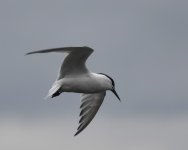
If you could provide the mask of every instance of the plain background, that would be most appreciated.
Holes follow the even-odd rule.
[[[188,146],[187,142],[188,136],[188,75],[188,2],[183,0],[79,0],[0,0],[0,84],[0,149],[5,150],[23,150],[80,149],[84,150],[104,149],[115,150],[113,149],[142,150],[187,150]],[[64,93],[60,96],[56,98],[47,100],[42,99],[47,93],[56,77],[58,69],[62,61],[63,55],[55,54],[51,54],[24,56],[27,52],[41,49],[68,46],[86,46],[92,47],[95,51],[88,60],[87,64],[90,69],[95,72],[102,72],[107,74],[114,78],[116,85],[116,89],[123,102],[119,103],[116,97],[110,92],[108,92],[104,102],[95,118],[91,123],[81,134],[76,137],[73,136],[78,125],[80,100],[79,94]]]

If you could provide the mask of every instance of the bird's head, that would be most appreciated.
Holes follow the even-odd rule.
[[[115,95],[118,99],[120,101],[121,101],[120,98],[117,93],[115,89],[115,83],[113,79],[109,76],[103,73],[98,73],[103,75],[106,76],[109,80],[111,85],[111,89],[110,89]]]

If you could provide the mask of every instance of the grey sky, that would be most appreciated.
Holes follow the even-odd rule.
[[[142,118],[146,117],[147,122],[152,118],[156,118],[155,123],[171,118],[172,120],[168,122],[176,122],[177,118],[185,118],[179,120],[178,125],[169,131],[178,130],[180,126],[185,128],[187,123],[188,107],[188,47],[187,43],[188,39],[188,18],[187,1],[163,0],[126,0],[128,1],[120,0],[61,0],[34,0],[30,1],[26,0],[0,0],[0,17],[1,21],[0,32],[0,50],[1,48],[0,63],[1,73],[0,84],[1,91],[0,98],[0,117],[9,126],[9,122],[19,122],[20,124],[30,122],[45,118],[49,121],[52,118],[57,117],[58,119],[71,118],[75,121],[70,123],[73,131],[76,126],[79,110],[79,95],[66,93],[55,99],[47,101],[43,100],[56,77],[59,65],[61,64],[63,56],[57,54],[24,56],[25,53],[34,50],[56,47],[67,46],[81,46],[88,45],[96,50],[89,59],[87,65],[93,71],[106,73],[113,77],[115,81],[117,90],[123,102],[119,103],[114,96],[109,91],[106,97],[104,103],[91,126],[84,134],[91,137],[93,132],[87,133],[94,129],[98,121],[101,126],[97,125],[96,132],[98,128],[104,128],[105,117],[112,121],[116,119],[124,120],[125,125],[129,119],[134,119],[133,124],[136,123],[135,118]],[[173,140],[182,139],[188,136],[187,132],[186,134],[177,137]],[[37,129],[30,127],[36,131],[41,130],[38,124]],[[164,144],[160,142],[162,149],[166,150]],[[147,149],[142,142],[141,149]],[[143,122],[138,119],[138,124]],[[121,132],[120,126],[117,132]],[[125,146],[122,141],[122,147],[127,147]],[[184,144],[185,150],[188,146]],[[164,123],[163,130],[166,129]],[[118,140],[114,142],[118,145]],[[22,128],[26,130],[31,128]],[[119,124],[117,121],[116,128]],[[0,127],[0,131],[4,129]]]

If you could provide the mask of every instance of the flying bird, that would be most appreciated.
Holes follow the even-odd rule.
[[[108,90],[112,91],[119,100],[120,100],[120,98],[115,90],[115,83],[113,79],[109,76],[103,73],[94,73],[88,70],[86,66],[86,62],[87,58],[91,55],[94,50],[92,48],[84,46],[85,47],[69,47],[55,48],[36,51],[30,52],[25,55],[28,55],[38,53],[47,53],[51,52],[68,53],[68,54],[64,59],[59,71],[58,76],[56,80],[53,84],[47,96],[53,98],[60,95],[63,92],[70,92],[81,93],[81,104],[80,108],[81,110],[80,115],[79,126],[75,135],[75,136],[79,134],[81,131],[85,129],[92,120],[96,114],[102,103],[106,94],[107,89]]]

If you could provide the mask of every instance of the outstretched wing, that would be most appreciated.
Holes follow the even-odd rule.
[[[66,75],[71,74],[76,74],[88,72],[88,70],[85,64],[85,63],[87,59],[93,51],[93,49],[83,46],[85,47],[69,47],[55,48],[43,50],[35,51],[27,53],[26,55],[38,53],[42,53],[57,52],[64,52],[69,54],[65,57],[65,58],[60,68],[59,74],[57,80],[61,79],[62,78]]]
[[[81,104],[80,108],[81,108],[80,116],[81,116],[79,123],[80,124],[75,135],[75,136],[79,134],[81,131],[85,129],[92,120],[96,114],[102,103],[106,94],[105,90],[104,92],[89,94],[82,94],[81,97]]]

